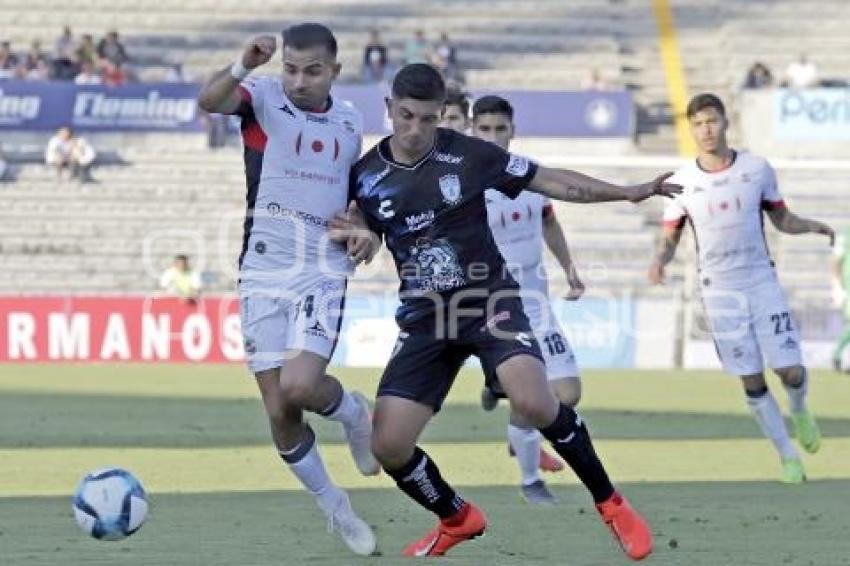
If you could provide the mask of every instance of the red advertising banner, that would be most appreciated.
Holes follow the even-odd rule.
[[[238,301],[235,296],[205,296],[195,304],[188,304],[174,298],[147,296],[101,297],[21,296],[1,296],[0,301],[0,362],[128,361],[133,362],[234,362],[243,360],[244,353],[241,334]]]

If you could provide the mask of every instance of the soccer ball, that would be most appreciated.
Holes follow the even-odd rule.
[[[76,521],[86,533],[97,539],[108,540],[119,540],[131,535],[139,529],[147,516],[148,508],[147,496],[140,482],[132,473],[120,468],[106,468],[86,474],[80,483],[73,498],[73,509]]]

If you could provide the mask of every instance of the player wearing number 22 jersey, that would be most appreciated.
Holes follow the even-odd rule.
[[[776,402],[768,389],[763,376],[764,360],[779,375],[786,389],[797,438],[806,451],[815,452],[820,446],[820,435],[815,421],[805,402],[810,377],[802,361],[799,333],[769,255],[763,229],[764,213],[780,231],[793,234],[812,232],[832,236],[832,230],[823,223],[798,217],[789,211],[778,190],[776,174],[766,160],[747,152],[738,152],[728,147],[726,140],[727,123],[722,102],[713,94],[694,97],[688,108],[690,129],[699,150],[698,158],[678,169],[672,179],[685,189],[669,203],[664,212],[664,236],[658,256],[650,269],[650,280],[655,283],[663,281],[664,265],[671,260],[683,228],[688,224],[692,227],[698,252],[700,294],[721,363],[726,371],[742,378],[748,404],[763,432],[773,443],[781,459],[783,481],[796,484],[806,479],[799,455],[791,440]]]

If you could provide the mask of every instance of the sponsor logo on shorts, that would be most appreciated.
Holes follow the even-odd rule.
[[[305,329],[305,333],[311,336],[327,338],[327,334],[324,328],[318,320],[312,326]]]
[[[787,350],[798,350],[798,343],[790,336],[781,344],[780,348]]]
[[[254,248],[257,253],[262,255],[266,252],[267,246],[265,242],[263,241],[257,241],[255,244]]]
[[[483,331],[491,330],[496,327],[499,323],[510,319],[511,315],[510,311],[500,311],[492,317],[486,321],[484,325],[481,329]]]
[[[744,357],[744,352],[742,348],[737,346],[732,349],[733,358],[738,359]]]
[[[514,338],[521,344],[525,347],[530,348],[532,344],[531,337],[528,333],[522,332],[515,334]]]
[[[244,349],[247,354],[252,354],[256,353],[257,349],[256,343],[253,339],[249,338],[245,338],[244,343]]]

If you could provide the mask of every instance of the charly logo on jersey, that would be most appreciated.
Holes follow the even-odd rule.
[[[392,201],[389,199],[385,199],[380,202],[378,212],[384,219],[389,219],[395,217],[395,211],[391,209],[392,205]]]
[[[517,177],[523,177],[528,173],[529,167],[529,160],[519,155],[511,154],[505,170],[507,173]]]
[[[434,210],[429,210],[424,212],[407,216],[405,219],[407,226],[410,231],[415,231],[420,230],[429,226],[432,224],[435,218],[435,214]]]
[[[439,182],[439,187],[445,202],[450,205],[455,205],[460,201],[461,195],[461,186],[459,177],[455,174],[447,174],[440,177]]]

